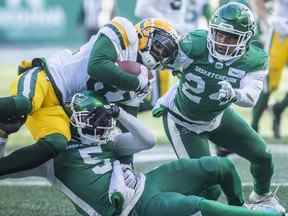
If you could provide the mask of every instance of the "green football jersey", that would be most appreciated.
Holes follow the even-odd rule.
[[[57,179],[57,185],[61,191],[62,191],[78,206],[87,213],[96,211],[98,214],[105,215],[112,215],[115,210],[110,203],[108,196],[108,190],[110,182],[111,172],[112,168],[113,152],[109,143],[105,145],[102,145],[70,150],[58,156],[54,161],[54,166],[55,176]]]
[[[232,87],[236,89],[240,87],[240,83],[246,74],[256,72],[265,69],[267,64],[267,56],[263,49],[261,49],[253,45],[250,45],[246,53],[238,59],[230,62],[219,62],[209,54],[207,46],[207,31],[203,30],[195,30],[184,37],[180,42],[180,47],[185,57],[189,59],[191,63],[182,72],[174,102],[180,113],[192,120],[206,121],[210,121],[218,115],[232,103],[221,102],[217,99],[219,90],[222,87],[217,83],[224,80],[231,83]]]

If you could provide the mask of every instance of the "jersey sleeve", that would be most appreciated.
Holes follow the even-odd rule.
[[[248,73],[240,82],[240,88],[235,90],[237,100],[235,104],[242,107],[252,107],[256,104],[260,94],[263,88],[263,82],[266,76],[266,72],[264,69],[263,71],[259,71],[251,73]]]
[[[137,77],[127,73],[114,63],[119,59],[120,53],[122,49],[127,49],[128,46],[135,43],[135,35],[133,35],[121,28],[121,24],[112,21],[113,22],[105,26],[100,30],[100,34],[95,43],[90,55],[88,66],[88,72],[91,77],[92,78],[98,81],[112,85],[122,90],[130,91],[134,91],[138,88],[139,82]]]
[[[135,117],[120,108],[120,113],[118,119],[121,124],[130,131],[127,133],[122,133],[115,137],[114,140],[114,148],[117,153],[118,154],[122,156],[131,155],[131,154],[139,152],[143,150],[152,148],[156,143],[156,140],[154,135],[151,131],[151,130],[144,126],[142,122]]]
[[[179,45],[179,51],[177,56],[172,67],[174,69],[178,71],[180,71],[186,68],[192,63],[193,63],[194,59],[200,56],[205,52],[206,48],[207,33],[205,31],[201,30],[196,30],[187,34],[180,40]]]

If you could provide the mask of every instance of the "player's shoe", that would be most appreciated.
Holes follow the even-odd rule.
[[[263,195],[258,195],[256,192],[252,191],[252,192],[249,196],[249,201],[248,205],[250,209],[254,210],[262,208],[270,208],[280,213],[284,216],[286,212],[285,208],[281,205],[278,198],[276,194],[279,188],[278,186],[277,189],[273,192]]]
[[[274,136],[274,137],[278,139],[281,138],[280,131],[281,117],[281,113],[278,108],[277,104],[274,104],[272,107],[273,122],[273,126],[272,128]]]

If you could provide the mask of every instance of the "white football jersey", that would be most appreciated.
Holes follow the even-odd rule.
[[[136,8],[134,13],[141,18],[159,18],[164,19],[171,23],[177,31],[183,34],[189,31],[198,26],[199,19],[203,14],[204,5],[208,3],[208,0],[137,0]]]
[[[65,103],[69,103],[71,100],[74,94],[87,89],[87,81],[89,80],[88,69],[88,63],[90,56],[91,51],[99,35],[102,34],[106,35],[112,42],[117,52],[119,61],[127,60],[136,61],[137,56],[138,44],[138,39],[136,31],[133,24],[129,20],[125,18],[119,17],[115,17],[109,24],[100,29],[100,30],[96,36],[92,36],[89,41],[80,48],[78,52],[73,52],[69,50],[63,50],[48,58],[47,61],[49,71],[54,80],[57,87],[62,94],[64,104]],[[117,28],[121,28],[121,35],[117,34],[112,30],[116,27],[117,24]]]

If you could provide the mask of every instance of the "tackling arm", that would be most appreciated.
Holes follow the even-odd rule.
[[[259,71],[257,72],[249,73],[241,80],[240,84],[240,88],[235,90],[236,99],[235,104],[239,106],[246,107],[253,107],[256,103],[261,92],[263,88],[263,82],[265,78],[266,74],[266,71]]]
[[[96,41],[90,56],[88,67],[88,72],[91,77],[96,80],[100,82],[107,83],[116,87],[122,90],[133,91],[137,90],[139,85],[139,81],[137,77],[129,74],[122,70],[119,66],[115,65],[118,55],[116,50],[109,38],[104,35],[100,35]]]
[[[122,156],[128,155],[139,152],[143,150],[152,148],[155,144],[156,143],[156,139],[154,135],[151,131],[151,130],[144,126],[142,122],[122,109],[120,107],[120,111],[118,119],[121,124],[126,128],[130,131],[129,132],[120,134],[114,138],[115,148],[118,154]]]

